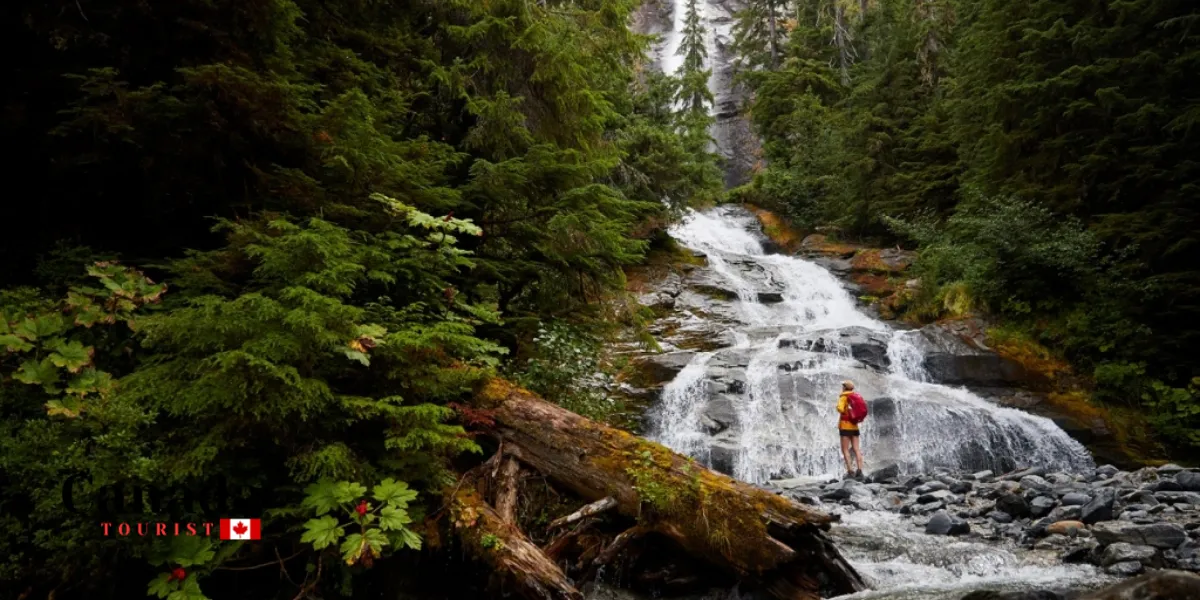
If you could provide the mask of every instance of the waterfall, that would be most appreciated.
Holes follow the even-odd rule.
[[[939,468],[1005,471],[1019,464],[1075,471],[1094,465],[1086,450],[1048,419],[994,404],[967,390],[930,382],[917,332],[900,331],[859,311],[854,298],[833,274],[813,262],[790,256],[766,253],[753,215],[734,206],[689,214],[669,232],[681,244],[707,256],[702,275],[710,285],[730,291],[736,320],[730,337],[741,341],[737,346],[699,355],[665,388],[662,404],[653,417],[653,438],[675,450],[708,462],[713,438],[703,414],[716,394],[733,402],[737,422],[720,434],[721,446],[732,449],[732,475],[752,483],[787,477],[837,475],[843,469],[834,407],[841,381],[849,378],[871,406],[871,415],[862,428],[862,444],[869,468],[893,462],[909,473]]]

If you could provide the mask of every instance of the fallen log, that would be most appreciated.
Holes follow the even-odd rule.
[[[492,379],[479,390],[476,400],[493,415],[494,423],[487,431],[503,444],[504,451],[587,501],[596,502],[611,497],[615,502],[614,512],[638,520],[639,530],[666,536],[689,554],[744,579],[754,580],[780,600],[816,600],[823,594],[831,596],[856,592],[864,588],[862,579],[823,534],[835,517],[708,469],[660,445],[572,413],[502,379]]]
[[[583,600],[583,596],[555,563],[551,560],[514,525],[484,501],[473,486],[461,486],[448,493],[450,513],[453,525],[473,555],[492,567],[497,577],[527,600]]]

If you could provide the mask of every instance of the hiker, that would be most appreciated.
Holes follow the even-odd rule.
[[[848,380],[842,382],[842,389],[837,406],[837,410],[840,415],[838,426],[841,442],[841,448],[847,471],[847,477],[861,478],[863,474],[863,458],[860,443],[859,423],[867,417],[867,406],[860,394],[854,392],[854,383]],[[850,455],[852,448],[857,462],[857,471]]]

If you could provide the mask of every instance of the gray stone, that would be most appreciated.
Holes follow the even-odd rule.
[[[1176,474],[1175,479],[1185,491],[1200,492],[1200,473],[1187,471]]]
[[[943,502],[948,504],[953,503],[952,500],[957,500],[954,494],[948,490],[937,490],[932,492],[921,495],[916,499],[918,503],[923,504],[938,501]]]
[[[1108,464],[1099,467],[1096,469],[1096,473],[1101,476],[1110,478],[1117,474],[1121,470],[1114,465]]]
[[[1041,467],[1026,467],[1009,473],[1002,476],[999,478],[1005,481],[1013,481],[1018,482],[1022,479],[1029,476],[1040,476],[1045,474],[1046,470]]]
[[[956,481],[949,484],[948,490],[956,494],[966,494],[972,490],[973,486],[970,482],[964,481]]]
[[[1120,577],[1130,577],[1144,571],[1144,566],[1139,561],[1126,561],[1117,563],[1107,566],[1104,570],[1108,574]]]
[[[871,472],[867,477],[867,481],[877,483],[891,482],[896,480],[899,476],[900,472],[900,467],[896,464],[892,464]]]
[[[1184,468],[1176,464],[1172,463],[1168,463],[1168,464],[1160,466],[1156,469],[1158,473],[1163,474],[1174,474],[1184,470]]]
[[[1023,498],[1014,494],[1008,493],[1003,493],[996,499],[996,510],[1004,512],[1015,518],[1019,518],[1026,517],[1031,515],[1031,509],[1029,503]]]
[[[987,514],[988,518],[995,522],[1003,524],[1011,523],[1013,521],[1013,517],[1005,512],[999,511],[993,511]]]
[[[1098,489],[1093,497],[1092,501],[1082,507],[1080,520],[1089,525],[1103,521],[1113,520],[1114,516],[1114,506],[1116,495],[1112,490],[1106,489]]]
[[[942,324],[933,324],[922,328],[916,344],[925,356],[924,365],[932,380],[939,383],[955,385],[991,386],[1004,386],[1023,383],[1029,378],[1028,373],[1021,364],[986,350],[979,349]]]
[[[1180,491],[1185,491],[1184,487],[1178,482],[1172,479],[1163,479],[1147,485],[1146,489],[1153,491],[1175,492]]]
[[[1154,493],[1154,498],[1159,501],[1167,504],[1186,503],[1194,505],[1200,505],[1200,493],[1189,491],[1183,492],[1158,492]]]
[[[1087,504],[1093,499],[1089,495],[1079,492],[1070,492],[1062,496],[1061,504],[1065,506],[1076,506],[1074,505],[1082,506]]]
[[[920,504],[916,504],[911,507],[911,512],[918,515],[927,514],[944,509],[945,505],[941,502],[931,502],[933,503]]]
[[[703,417],[709,419],[717,426],[717,430],[710,430],[709,434],[715,434],[735,426],[738,422],[737,413],[734,402],[734,399],[727,395],[721,394],[710,397],[710,398],[703,412]]]
[[[1168,523],[1158,523],[1143,525],[1114,522],[1096,524],[1092,529],[1092,533],[1101,544],[1109,544],[1123,542],[1138,545],[1143,545],[1166,549],[1175,548],[1187,540],[1187,533],[1181,526]]]
[[[670,353],[654,354],[640,359],[637,365],[643,379],[653,385],[662,385],[674,379],[676,375],[686,367],[695,356],[695,352],[674,352]]]
[[[1049,491],[1052,486],[1046,480],[1039,476],[1035,475],[1028,475],[1019,480],[1020,485],[1025,488],[1042,492]]]
[[[970,532],[970,526],[963,520],[951,516],[944,511],[937,511],[930,519],[926,526],[925,530],[926,534],[937,535],[962,535]]]
[[[1074,505],[1076,506],[1060,506],[1051,511],[1049,516],[1057,521],[1060,520],[1079,520],[1082,511],[1080,506]]]
[[[968,478],[978,481],[985,481],[991,479],[994,475],[993,471],[988,470],[984,470],[971,474]]]
[[[919,486],[912,491],[917,494],[926,494],[937,491],[947,490],[949,486],[939,481],[932,481],[930,482]]]
[[[1030,501],[1030,514],[1034,517],[1042,517],[1049,514],[1055,507],[1057,503],[1054,499],[1044,496],[1039,496]]]
[[[1129,561],[1135,561],[1145,564],[1152,562],[1158,552],[1154,547],[1130,544],[1123,542],[1119,542],[1107,546],[1104,550],[1101,561],[1101,566],[1107,567],[1117,563]]]

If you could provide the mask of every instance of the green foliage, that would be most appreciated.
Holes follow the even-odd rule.
[[[479,450],[451,407],[494,372],[532,324],[560,319],[585,324],[595,313],[592,305],[622,282],[622,267],[641,260],[650,240],[692,201],[714,199],[721,189],[702,114],[673,109],[682,81],[638,76],[649,41],[627,30],[635,1],[528,2],[524,0],[362,3],[347,0],[277,0],[261,3],[194,0],[152,5],[131,0],[60,1],[14,7],[0,28],[23,51],[19,67],[4,67],[5,138],[22,150],[11,165],[14,185],[39,190],[39,201],[10,203],[7,223],[37,224],[0,241],[0,588],[33,591],[34,596],[76,589],[82,584],[120,598],[141,593],[145,564],[190,565],[186,577],[159,576],[150,593],[176,599],[197,596],[200,582],[211,597],[324,596],[344,591],[368,559],[416,539],[393,539],[404,517],[382,499],[368,529],[328,539],[344,521],[323,529],[322,540],[341,547],[355,565],[321,569],[317,549],[295,559],[309,561],[311,579],[282,585],[268,568],[234,582],[219,568],[293,552],[306,516],[299,490],[317,481],[405,480],[429,503],[453,474],[450,461]],[[61,505],[61,484],[71,473],[83,475],[80,495],[95,493],[102,485],[212,486],[219,476],[243,486],[232,500],[241,514],[269,514],[270,540],[215,546],[211,557],[141,539],[109,539],[94,534],[100,515]],[[137,517],[197,521],[214,516],[172,508]],[[170,282],[171,291],[113,263],[116,256]]]
[[[417,550],[421,547],[420,537],[407,526],[414,521],[408,514],[409,503],[417,498],[417,492],[408,488],[407,484],[388,477],[374,487],[370,496],[377,502],[373,505],[366,500],[367,488],[354,482],[323,480],[306,487],[302,506],[312,510],[316,517],[305,522],[300,542],[309,543],[316,550],[320,551],[339,544],[342,559],[347,565],[362,564],[369,566],[376,559],[384,556],[385,548],[406,548]],[[357,527],[357,531],[347,535],[347,527]]]
[[[606,392],[605,386],[612,383],[612,376],[603,369],[600,360],[601,340],[578,328],[558,320],[540,326],[533,340],[533,350],[524,367],[515,377],[521,385],[566,408],[584,416],[603,420],[620,407],[616,400]]]
[[[965,285],[969,293],[996,311],[1018,313],[1053,311],[1063,302],[1080,298],[1098,273],[1100,246],[1095,236],[1074,219],[1056,217],[1045,208],[1028,201],[982,197],[976,193],[971,199],[960,204],[955,214],[939,225],[926,221],[907,222],[885,217],[898,233],[919,243],[922,249],[915,271],[929,292],[951,289],[958,283]]]

